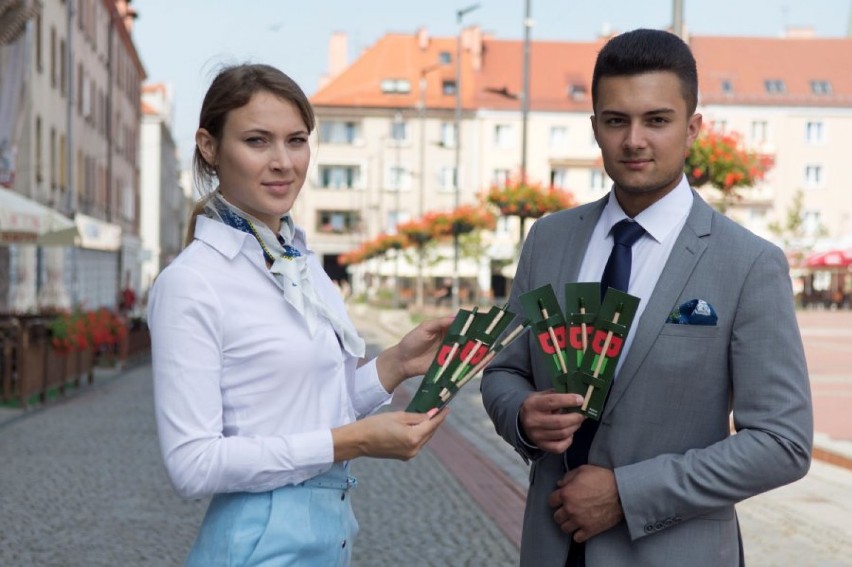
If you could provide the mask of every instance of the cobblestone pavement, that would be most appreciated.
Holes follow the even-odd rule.
[[[146,565],[155,566],[181,565],[206,508],[206,501],[184,502],[174,495],[160,460],[153,417],[150,367],[145,364],[72,394],[69,398],[0,425],[0,565],[7,567],[55,566],[62,567]]]
[[[206,500],[183,502],[172,492],[159,457],[152,411],[150,366],[142,365],[119,374],[100,374],[94,387],[85,388],[62,401],[18,416],[0,415],[0,566],[50,566],[181,565],[206,508]],[[471,496],[461,476],[478,476],[477,468],[452,473],[437,456],[438,443],[408,463],[361,459],[352,466],[360,481],[352,496],[362,530],[353,550],[355,567],[517,565],[518,553],[512,538],[493,519],[496,502],[485,505]],[[852,565],[852,471],[816,460],[806,479],[739,504],[748,566],[810,565],[829,566]],[[480,466],[499,469],[524,492],[527,481],[527,467],[495,433],[481,405],[476,382],[471,383],[454,399],[447,426],[458,432],[483,459]],[[356,322],[372,345],[390,344],[409,324],[396,312],[377,313],[354,310]],[[822,445],[848,451],[848,444],[820,437]],[[833,373],[822,359],[815,368],[821,376]],[[406,386],[409,392],[417,385],[411,380]]]

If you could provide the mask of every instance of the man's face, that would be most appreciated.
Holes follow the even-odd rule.
[[[591,118],[596,140],[601,150],[605,169],[615,185],[619,202],[628,214],[634,216],[671,191],[679,182],[683,173],[684,160],[701,127],[701,114],[689,115],[678,77],[673,72],[661,71],[625,76],[605,77],[599,80],[595,112]]]

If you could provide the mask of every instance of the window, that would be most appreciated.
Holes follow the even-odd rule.
[[[57,36],[55,27],[51,27],[50,40],[50,76],[51,86],[55,88],[57,84]]]
[[[733,86],[732,82],[728,79],[722,79],[720,83],[720,89],[722,94],[729,95],[733,94]]]
[[[751,127],[751,138],[753,142],[758,143],[763,143],[767,141],[768,135],[768,125],[766,121],[757,120],[752,122]]]
[[[60,134],[59,141],[59,177],[58,184],[63,191],[66,187],[67,175],[67,157],[66,155],[67,151],[66,138],[64,134]]]
[[[391,165],[386,169],[385,186],[388,190],[395,191],[399,191],[410,190],[411,186],[411,178],[410,171],[400,165]]]
[[[568,90],[568,96],[573,100],[583,100],[586,98],[587,90],[584,84],[578,83],[574,83],[569,85]]]
[[[813,94],[818,95],[828,95],[832,94],[832,90],[830,82],[826,80],[811,80],[810,83],[811,90]]]
[[[824,180],[823,169],[821,165],[805,165],[804,183],[807,188],[820,188],[822,185]]]
[[[568,170],[564,168],[553,168],[550,173],[550,186],[554,188],[564,189],[567,188],[567,182]]]
[[[40,116],[36,116],[35,121],[35,157],[36,179],[37,182],[41,182],[43,178],[43,163],[42,140],[42,122]]]
[[[457,91],[456,86],[456,82],[453,80],[443,80],[442,83],[442,94],[447,96],[451,96],[455,95]]]
[[[500,169],[494,169],[492,173],[492,184],[499,186],[504,186],[508,181],[510,177],[510,169],[498,168]]]
[[[387,223],[384,231],[390,234],[396,234],[398,224],[404,224],[410,220],[410,215],[408,211],[400,210],[392,210],[387,212]]]
[[[805,234],[813,236],[820,234],[822,228],[821,219],[821,214],[819,211],[807,210],[802,212],[802,227]]]
[[[508,124],[497,124],[494,128],[493,142],[495,147],[504,149],[513,148],[515,143],[514,136],[514,129],[512,125]]]
[[[36,16],[35,23],[35,54],[37,70],[40,74],[43,70],[43,57],[42,34],[42,19],[41,14]]]
[[[452,56],[450,52],[446,51],[441,51],[439,54],[439,64],[444,65],[451,63],[452,59]]]
[[[395,120],[391,122],[390,131],[390,139],[398,144],[408,140],[408,122],[399,120]]]
[[[563,150],[567,149],[568,143],[568,129],[564,126],[553,126],[550,128],[549,139],[549,147],[554,150]]]
[[[454,148],[456,143],[456,135],[455,124],[451,122],[443,122],[441,125],[441,137],[440,144],[444,147],[450,148]]]
[[[444,166],[439,171],[439,186],[442,191],[455,191],[455,182],[456,178],[455,174],[456,170],[455,167]]]
[[[824,142],[824,132],[823,123],[820,121],[807,121],[806,126],[805,139],[808,144],[818,144]]]
[[[360,167],[356,166],[338,165],[321,165],[319,168],[319,187],[329,189],[353,189],[360,185]]]
[[[66,89],[68,88],[68,73],[67,66],[65,63],[65,40],[63,39],[59,41],[59,91],[64,98]]]
[[[319,141],[323,143],[346,144],[351,145],[359,140],[359,125],[357,122],[345,121],[329,121],[327,122],[321,122],[319,126]]]
[[[405,79],[385,79],[381,81],[381,91],[386,94],[406,94],[411,91],[410,82]]]
[[[317,231],[322,233],[341,234],[345,234],[355,232],[359,229],[359,216],[357,211],[333,211],[321,210],[317,212]]]
[[[57,149],[57,133],[54,127],[50,129],[49,148],[50,170],[50,176],[51,188],[55,188],[57,184],[58,172]]]
[[[598,169],[591,169],[590,172],[590,188],[594,191],[605,191],[609,189],[606,175],[604,170]]]
[[[785,84],[783,80],[779,79],[768,79],[764,81],[765,89],[767,93],[772,94],[783,94],[786,90]]]

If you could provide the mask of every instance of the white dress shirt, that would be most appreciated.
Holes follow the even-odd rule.
[[[647,231],[632,247],[631,273],[628,294],[641,298],[631,329],[625,342],[616,371],[616,376],[633,341],[635,330],[673,248],[675,241],[684,226],[693,202],[693,194],[684,175],[679,184],[670,192],[634,218]],[[614,244],[614,239],[610,233],[613,226],[624,219],[629,218],[618,203],[613,190],[591,236],[579,273],[578,282],[599,282]]]
[[[333,462],[332,428],[342,426],[374,411],[391,398],[379,381],[374,361],[357,368],[358,360],[344,352],[330,324],[324,318],[312,338],[303,319],[283,297],[280,284],[267,268],[256,238],[203,216],[198,217],[194,240],[158,277],[149,296],[148,323],[151,331],[156,417],[162,453],[172,484],[186,499],[224,492],[260,492],[303,481],[328,470]],[[316,292],[341,318],[348,318],[343,301],[311,250],[306,248],[303,231],[298,230],[293,245],[307,255]]]

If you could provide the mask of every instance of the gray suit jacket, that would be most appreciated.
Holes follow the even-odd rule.
[[[634,341],[615,380],[589,456],[589,463],[614,469],[625,518],[620,524],[587,542],[586,562],[589,567],[685,565],[715,567],[737,564],[739,548],[734,503],[801,478],[809,468],[812,443],[812,410],[806,364],[795,314],[787,261],[782,251],[714,211],[695,193],[695,202],[640,320],[633,323]],[[529,450],[518,438],[517,417],[521,403],[531,391],[551,388],[549,374],[531,334],[507,347],[487,369],[480,385],[485,407],[501,436],[532,462],[522,541],[521,565],[563,567],[571,539],[556,526],[546,500],[565,471],[562,456]],[[517,298],[526,291],[550,283],[562,302],[565,282],[576,281],[590,235],[607,201],[603,200],[551,215],[535,223],[524,245],[510,299],[510,310],[523,313]],[[705,299],[715,308],[719,319],[716,327],[666,324],[670,311],[691,299]],[[737,434],[730,435],[730,412]]]

